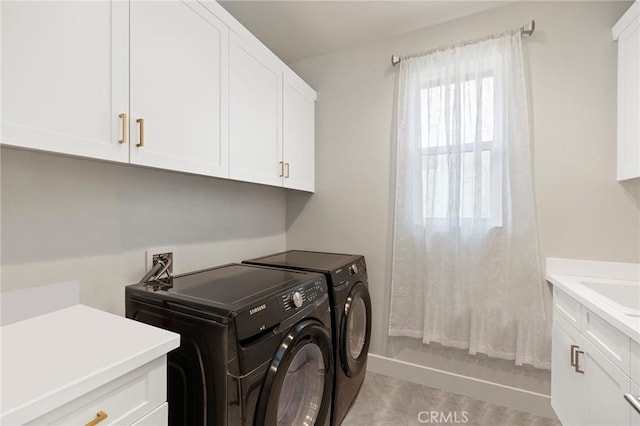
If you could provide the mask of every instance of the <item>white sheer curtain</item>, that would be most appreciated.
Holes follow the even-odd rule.
[[[397,164],[391,306],[389,322],[389,335],[419,338],[426,344],[433,342],[514,361],[517,365],[530,364],[539,368],[550,368],[550,333],[545,314],[534,205],[525,79],[520,32],[513,31],[479,41],[439,50],[422,57],[403,60],[399,69]]]

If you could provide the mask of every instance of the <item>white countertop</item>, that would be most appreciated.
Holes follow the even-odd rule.
[[[582,285],[580,281],[592,279],[606,279],[617,280],[640,281],[640,265],[627,263],[602,262],[570,260],[549,258],[546,265],[546,280],[572,297],[635,341],[640,343],[640,317],[633,316],[624,314],[605,301],[602,296]]]
[[[82,305],[76,305],[71,307],[8,325],[0,328],[1,356],[1,375],[0,424],[21,424],[34,419],[159,357],[179,346],[180,335]]]

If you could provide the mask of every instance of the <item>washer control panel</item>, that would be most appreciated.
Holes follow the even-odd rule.
[[[326,279],[322,275],[314,273],[309,279],[290,286],[285,290],[275,293],[270,297],[258,300],[250,306],[238,312],[235,319],[236,323],[238,339],[245,340],[264,333],[277,326],[280,322],[313,304],[321,304],[327,297],[327,290]]]
[[[353,259],[342,267],[338,268],[331,272],[331,284],[335,287],[341,287],[345,286],[347,287],[359,281],[367,282],[367,269],[365,260],[363,256],[358,256],[357,258]]]
[[[291,290],[288,292],[281,295],[281,297],[285,311],[295,310],[307,305],[315,300],[326,292],[325,288],[324,288],[322,279],[319,279],[314,282]]]
[[[355,275],[357,274],[359,270],[357,265],[355,264],[357,263],[354,263],[348,266],[348,270],[350,275]]]

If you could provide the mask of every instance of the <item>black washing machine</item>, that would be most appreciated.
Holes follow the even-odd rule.
[[[332,334],[335,360],[335,376],[331,425],[340,425],[358,394],[365,376],[367,359],[371,333],[371,304],[368,287],[365,257],[358,255],[339,254],[293,250],[285,252],[245,261],[243,263],[291,269],[292,270],[318,272],[324,274],[327,278],[332,309]]]
[[[330,333],[330,308],[325,277],[320,274],[273,269],[248,265],[232,264],[173,277],[172,283],[155,282],[126,286],[126,317],[179,333],[181,337],[181,346],[168,354],[168,386],[169,424],[183,426],[212,425],[324,425],[329,422],[333,380],[333,355]]]

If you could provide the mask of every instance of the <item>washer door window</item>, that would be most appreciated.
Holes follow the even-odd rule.
[[[371,332],[371,303],[369,293],[367,288],[362,282],[358,282],[352,288],[346,301],[341,321],[340,348],[341,365],[346,374],[350,377],[360,372],[366,364],[367,355],[369,347]]]
[[[331,341],[329,333],[322,324],[314,320],[304,320],[296,325],[282,341],[268,370],[260,394],[255,419],[255,425],[296,425],[304,426],[323,425],[328,417],[330,409],[333,378]]]

